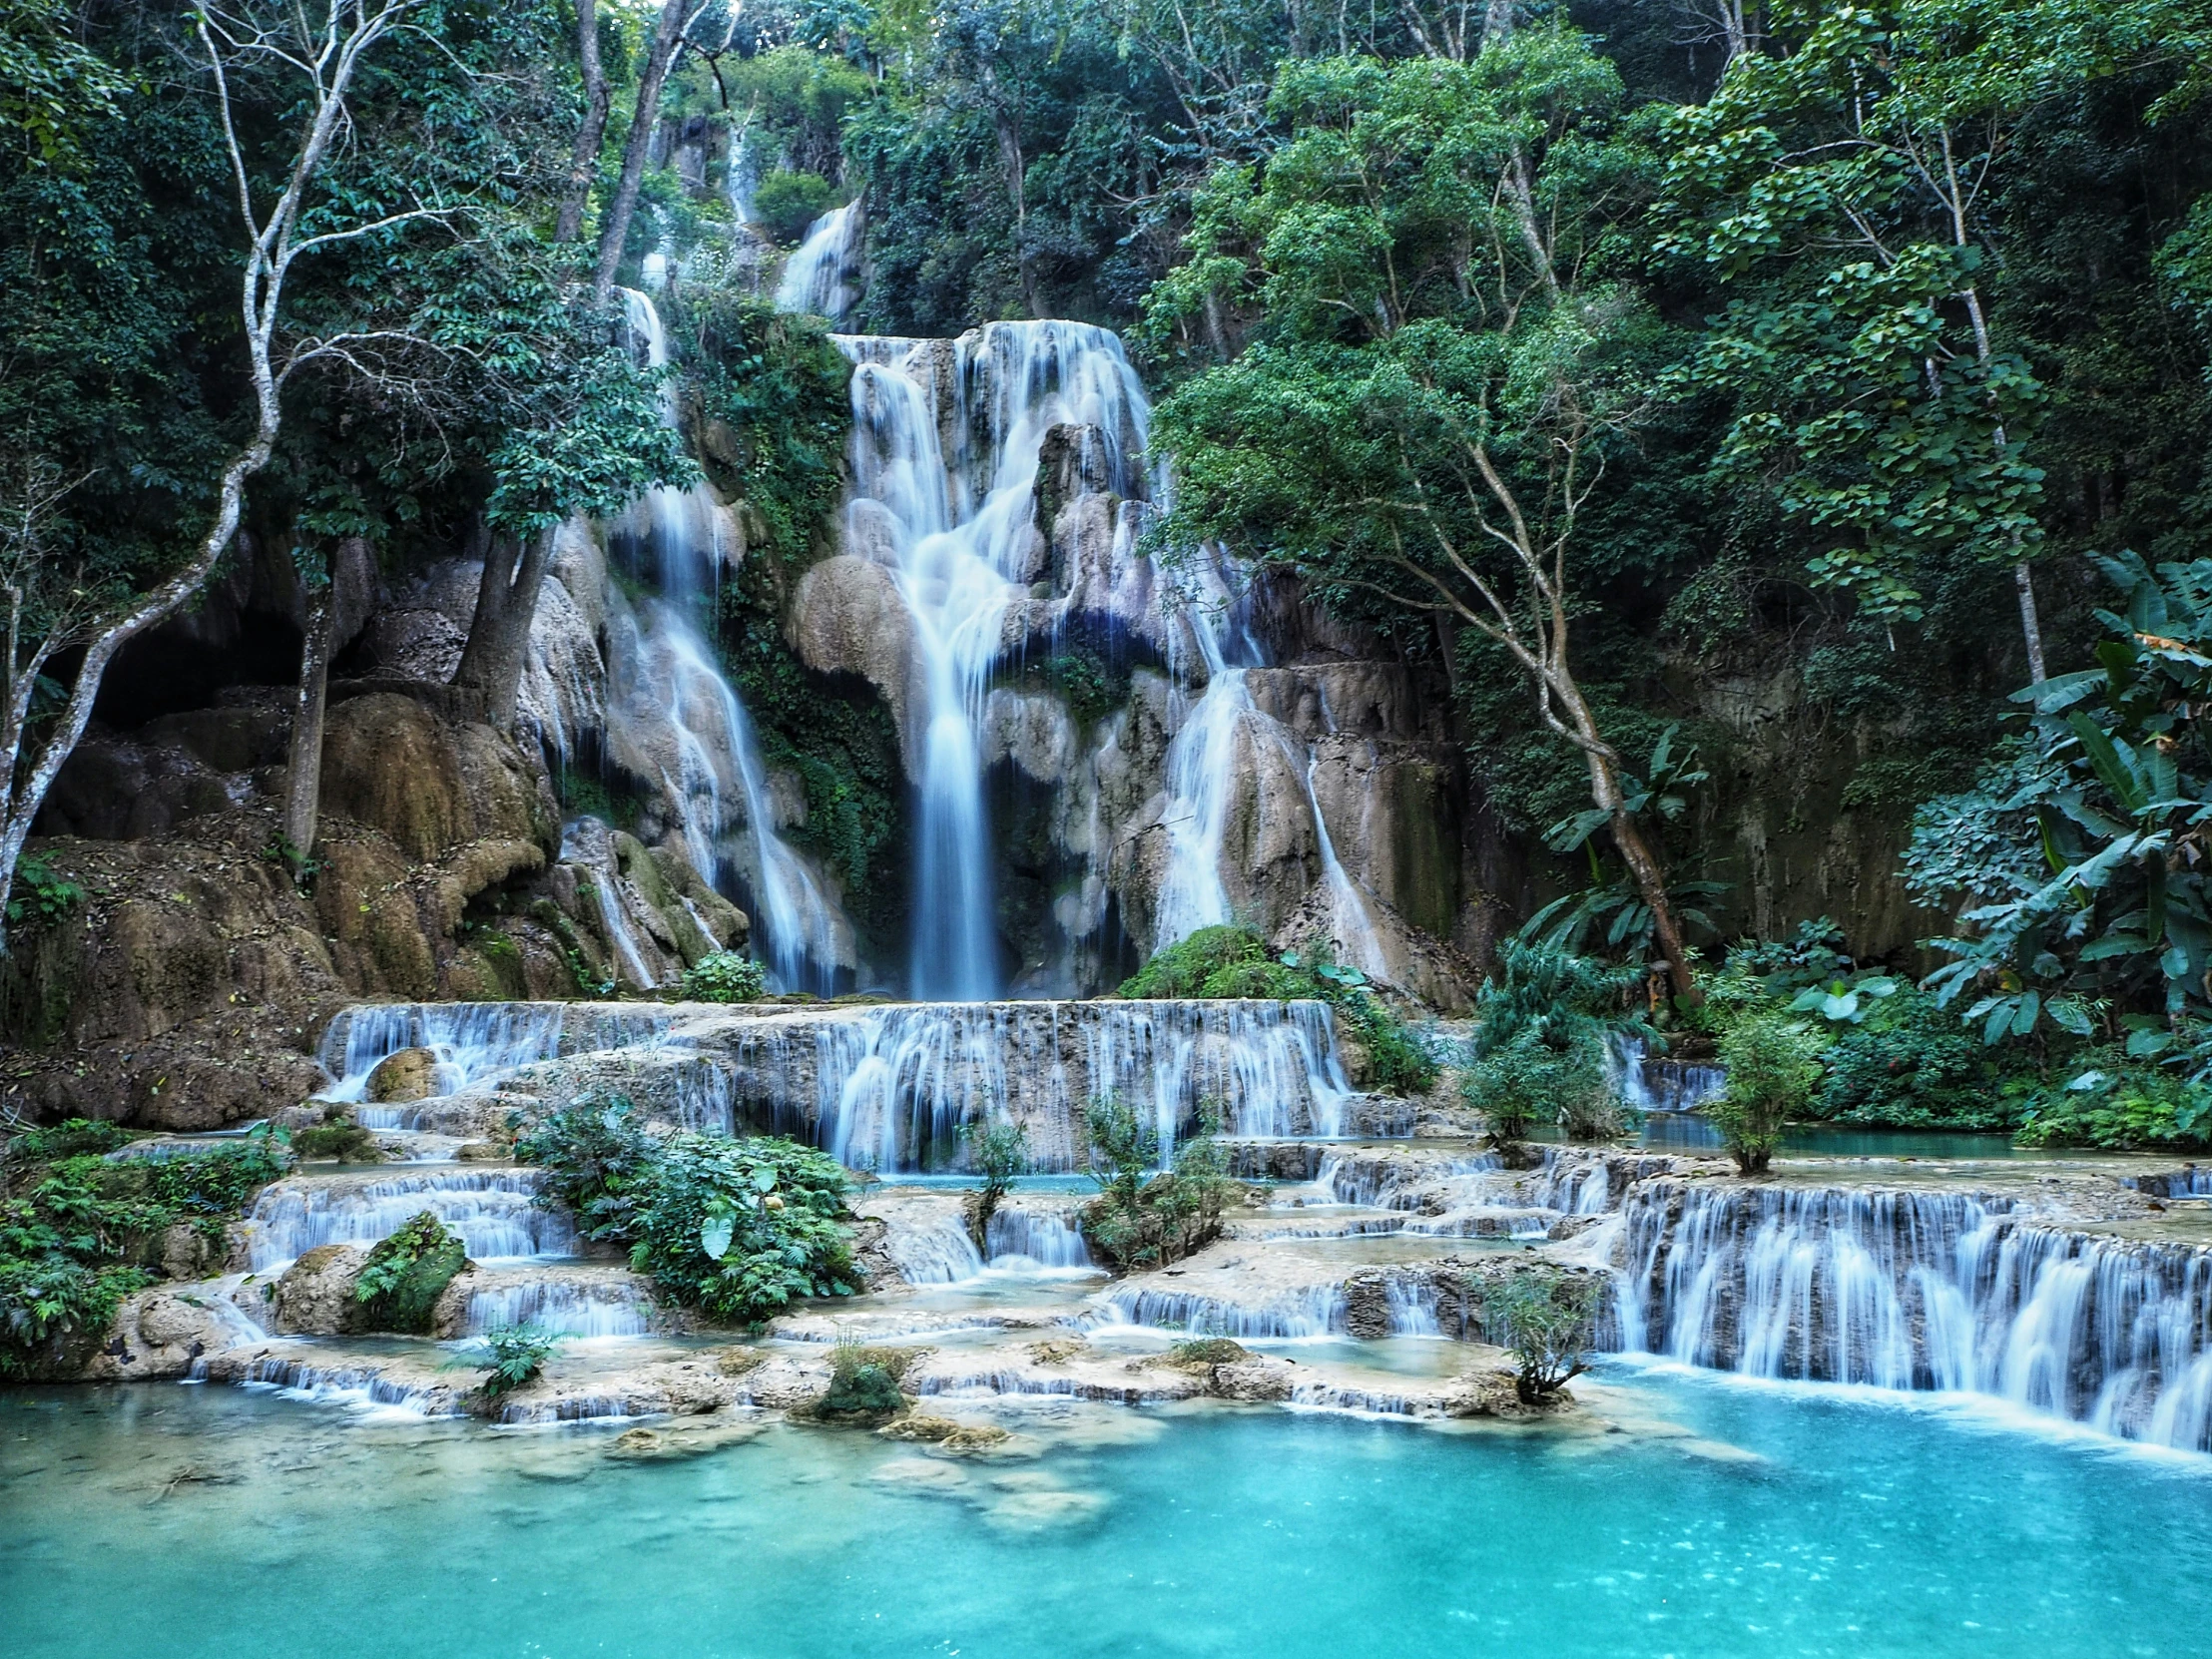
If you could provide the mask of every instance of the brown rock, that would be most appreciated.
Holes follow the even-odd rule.
[[[376,1104],[409,1103],[439,1094],[435,1055],[427,1048],[415,1047],[396,1051],[378,1063],[370,1073],[366,1085],[367,1099]]]
[[[336,1335],[359,1330],[360,1306],[353,1293],[369,1253],[359,1246],[327,1245],[309,1251],[290,1266],[277,1282],[273,1307],[275,1331],[285,1335]]]

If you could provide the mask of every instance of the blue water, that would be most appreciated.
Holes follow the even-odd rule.
[[[1419,1659],[1423,1656],[2152,1655],[2194,1650],[2212,1618],[2212,1463],[2039,1435],[1923,1403],[1615,1370],[1629,1410],[1666,1417],[1698,1436],[1437,1431],[1396,1423],[1261,1410],[1156,1417],[1079,1407],[1032,1459],[954,1463],[861,1433],[779,1427],[694,1460],[638,1464],[609,1456],[610,1429],[498,1432],[471,1425],[368,1420],[339,1408],[215,1387],[0,1391],[0,1649],[14,1659],[101,1655],[613,1656],[839,1659],[843,1656],[1218,1656],[1248,1659]],[[947,1489],[911,1490],[915,1468]]]

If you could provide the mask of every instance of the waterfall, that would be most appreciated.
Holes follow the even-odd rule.
[[[257,1274],[277,1270],[313,1249],[330,1244],[372,1245],[390,1236],[415,1215],[427,1210],[460,1238],[470,1258],[481,1260],[557,1257],[573,1254],[577,1240],[567,1215],[535,1205],[544,1177],[536,1170],[444,1170],[411,1175],[323,1181],[285,1179],[263,1190],[247,1220],[250,1259]]]
[[[1694,1112],[1721,1092],[1727,1078],[1721,1066],[1650,1056],[1644,1038],[1615,1034],[1609,1047],[1608,1068],[1627,1107],[1641,1114]]]
[[[752,155],[748,136],[742,129],[735,138],[726,171],[726,189],[734,220],[739,227],[751,225],[756,213],[754,197],[758,181],[757,161]]]
[[[972,1122],[1013,1121],[1025,1126],[1035,1168],[1058,1172],[1088,1167],[1081,1116],[1094,1098],[1112,1092],[1148,1118],[1159,1132],[1163,1162],[1209,1103],[1219,1107],[1228,1133],[1251,1136],[1340,1135],[1351,1091],[1335,1055],[1333,1018],[1326,1003],[1197,1000],[1176,1002],[1020,1002],[898,1005],[843,1009],[813,1018],[790,1013],[701,1033],[701,1052],[722,1064],[688,1067],[668,1108],[681,1119],[719,1127],[744,1121],[811,1139],[849,1167],[886,1173],[958,1166],[964,1156],[959,1130]]]
[[[336,1081],[321,1097],[335,1102],[363,1101],[369,1073],[388,1055],[409,1048],[428,1048],[436,1058],[441,1093],[452,1093],[474,1087],[521,1066],[557,1055],[562,1029],[562,1008],[552,1004],[461,1003],[363,1005],[341,1015],[326,1032],[320,1064]]]
[[[755,912],[756,946],[778,989],[831,991],[852,931],[816,871],[779,834],[767,771],[750,718],[700,632],[698,612],[712,608],[728,554],[719,506],[705,489],[656,487],[632,511],[664,598],[632,605],[619,592],[611,596],[608,632],[610,668],[637,747],[653,750],[664,793],[680,819],[687,857],[708,882],[722,889],[743,883]],[[666,368],[667,342],[657,309],[646,293],[624,289],[629,324],[649,368]],[[663,382],[665,419],[675,426],[678,414],[674,384]],[[731,832],[742,809],[744,834],[733,848]],[[624,966],[643,972],[633,941]],[[660,742],[641,742],[642,733],[657,734]]]
[[[857,201],[826,214],[812,225],[800,248],[788,259],[775,299],[779,309],[822,315],[833,323],[841,323],[857,299],[854,285],[859,274],[865,220]]]
[[[2188,1449],[2212,1449],[2212,1250],[2062,1230],[2017,1214],[2006,1197],[1923,1191],[1714,1187],[1653,1180],[1630,1189],[1618,1332],[1623,1348],[1764,1378],[1797,1378],[1985,1394],[2120,1435]]]
[[[1040,454],[1051,427],[1072,423],[1097,428],[1108,487],[1121,495],[1140,495],[1148,404],[1115,334],[1065,320],[993,323],[949,343],[844,335],[838,341],[853,362],[851,484],[846,510],[847,547],[878,544],[911,619],[919,685],[905,740],[920,802],[910,991],[925,999],[982,1000],[998,993],[1000,978],[990,879],[992,856],[978,736],[990,671],[1008,646],[1009,622],[1035,573],[1034,488]]]
[[[527,1323],[547,1332],[583,1338],[599,1338],[641,1335],[650,1330],[650,1308],[640,1287],[624,1281],[550,1279],[534,1276],[509,1283],[494,1282],[471,1293],[465,1316],[465,1329],[470,1335]]]

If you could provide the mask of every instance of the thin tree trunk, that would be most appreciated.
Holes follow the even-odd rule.
[[[576,240],[580,233],[610,111],[611,98],[600,57],[595,0],[577,0],[579,61],[587,104],[573,151],[570,179],[558,212],[556,242],[567,243]]]
[[[2039,684],[2048,679],[2030,567],[2023,558],[2015,562],[2013,571],[2028,662],[2030,684]]]
[[[512,732],[531,624],[549,565],[554,532],[547,529],[524,546],[507,536],[493,536],[487,546],[476,609],[452,685],[472,692],[486,722],[502,731]]]
[[[648,57],[640,79],[633,122],[625,146],[623,165],[615,197],[602,230],[594,286],[595,297],[604,302],[619,268],[648,158],[652,134],[657,122],[663,87],[687,21],[692,0],[665,0],[650,44]]]
[[[317,830],[319,783],[329,661],[333,642],[336,606],[333,583],[327,579],[308,592],[307,618],[289,747],[283,834],[301,867],[310,855]]]
[[[1678,1002],[1691,1006],[1702,999],[1667,895],[1663,869],[1623,802],[1612,764],[1602,756],[1585,750],[1595,804],[1609,815],[1609,831],[1643,900],[1652,913],[1658,948],[1667,971],[1672,993]]]

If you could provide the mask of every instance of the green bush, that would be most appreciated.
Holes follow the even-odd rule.
[[[983,1179],[983,1185],[966,1196],[964,1208],[970,1235],[979,1253],[988,1254],[987,1234],[990,1220],[1014,1181],[1031,1167],[1026,1130],[1009,1120],[962,1125],[961,1137],[967,1148],[970,1168]]]
[[[2023,1093],[2023,1120],[2015,1138],[2020,1145],[2035,1147],[2091,1147],[2105,1150],[2199,1152],[2212,1147],[2212,1090],[2170,1072],[2128,1064],[2118,1052],[2093,1051],[2091,1064],[2064,1082],[2043,1083]]]
[[[1820,1080],[1821,1035],[1803,1022],[1770,1012],[1741,1019],[1722,1037],[1719,1054],[1727,1076],[1723,1091],[1706,1109],[1741,1171],[1748,1174],[1767,1169],[1786,1120],[1804,1113]]]
[[[657,1137],[637,1126],[630,1101],[608,1095],[579,1102],[549,1116],[516,1142],[517,1157],[548,1168],[547,1198],[570,1206],[591,1238],[629,1245],[633,1269],[651,1276],[662,1295],[726,1323],[754,1323],[807,1296],[845,1296],[860,1288],[843,1219],[849,1178],[828,1154],[778,1137],[731,1138],[680,1131]]]
[[[1087,1241],[1109,1261],[1122,1269],[1165,1266],[1202,1248],[1220,1235],[1223,1208],[1235,1188],[1217,1135],[1219,1122],[1209,1114],[1201,1135],[1178,1146],[1172,1169],[1150,1175],[1160,1152],[1154,1127],[1115,1095],[1095,1097],[1086,1113],[1086,1135],[1092,1155],[1092,1176],[1102,1192],[1082,1213],[1081,1225]]]
[[[295,1132],[292,1137],[292,1150],[300,1159],[332,1159],[347,1163],[371,1163],[381,1161],[382,1155],[374,1135],[354,1122],[349,1107],[331,1107],[326,1110],[323,1123]]]
[[[833,1349],[830,1386],[815,1409],[823,1415],[878,1419],[899,1414],[907,1405],[898,1383],[915,1355],[909,1350],[864,1347],[840,1341]]]
[[[732,951],[717,951],[703,957],[683,973],[682,988],[686,1000],[728,1003],[758,1000],[766,991],[765,967],[759,961]]]
[[[1477,1058],[1465,1072],[1460,1089],[1466,1102],[1485,1116],[1494,1139],[1502,1143],[1523,1139],[1534,1122],[1555,1123],[1575,1139],[1600,1139],[1621,1132],[1624,1116],[1598,1040],[1586,1033],[1567,1036],[1563,1047],[1555,1047],[1533,1028],[1523,1028],[1510,1042]]]
[[[486,1373],[479,1391],[493,1400],[535,1382],[563,1340],[559,1334],[548,1332],[530,1323],[493,1328],[478,1343],[463,1351],[452,1364]]]
[[[1508,1350],[1513,1358],[1517,1395],[1524,1404],[1540,1404],[1554,1397],[1572,1378],[1584,1372],[1602,1296],[1602,1282],[1594,1275],[1569,1273],[1551,1267],[1522,1270],[1484,1293],[1484,1324],[1492,1340]]]
[[[240,1215],[255,1192],[290,1167],[281,1138],[261,1131],[221,1150],[158,1162],[147,1160],[108,1161],[99,1154],[137,1138],[111,1125],[72,1120],[61,1125],[19,1133],[0,1154],[0,1377],[29,1377],[60,1358],[65,1347],[95,1339],[107,1329],[121,1300],[155,1282],[156,1241],[169,1227],[190,1222],[210,1239],[221,1240],[224,1224]]]
[[[1820,1118],[1860,1124],[1919,1129],[1998,1130],[2012,1128],[2018,1121],[2018,1104],[2006,1095],[1989,1051],[1950,1014],[1923,992],[1905,987],[1862,1024],[1846,1026],[1825,1057],[1827,1074],[1809,1109]]]
[[[803,172],[776,172],[761,180],[754,196],[755,222],[765,228],[777,242],[793,246],[803,241],[810,226],[831,206],[835,195],[834,187],[821,175]]]
[[[1424,1093],[1434,1082],[1438,1065],[1425,1044],[1398,1019],[1358,970],[1337,965],[1324,947],[1270,957],[1264,938],[1251,928],[1226,924],[1199,929],[1154,954],[1139,972],[1123,982],[1115,994],[1126,999],[1238,998],[1274,1000],[1321,1000],[1330,1003],[1343,1034],[1359,1042],[1369,1052],[1373,1081],[1382,1091],[1408,1094]]]
[[[436,1304],[453,1278],[466,1266],[466,1252],[459,1238],[447,1230],[432,1212],[421,1211],[372,1248],[354,1290],[369,1329],[408,1334],[430,1333]]]

